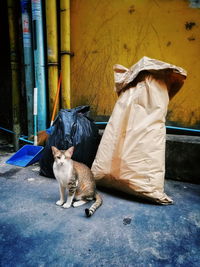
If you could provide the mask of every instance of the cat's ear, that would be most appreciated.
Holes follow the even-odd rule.
[[[74,150],[74,147],[73,146],[71,147],[67,150],[66,151],[65,153],[66,157],[71,158],[73,154]]]
[[[55,146],[51,146],[52,152],[54,156],[58,151],[58,150]]]

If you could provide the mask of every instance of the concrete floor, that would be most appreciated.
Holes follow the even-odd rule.
[[[130,198],[123,194],[109,191],[99,191],[103,197],[104,203],[91,218],[86,218],[83,211],[90,204],[77,208],[64,209],[55,205],[59,197],[57,180],[42,177],[38,175],[39,166],[35,165],[23,168],[5,164],[5,160],[9,157],[10,153],[0,151],[0,261],[0,266],[4,267],[9,266],[113,266],[194,266],[200,266],[200,185],[185,183],[166,179],[165,192],[174,199],[175,204],[168,206],[159,206],[134,198]]]

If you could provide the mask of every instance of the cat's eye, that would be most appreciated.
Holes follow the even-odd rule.
[[[57,156],[57,159],[61,159],[61,157],[59,156]]]

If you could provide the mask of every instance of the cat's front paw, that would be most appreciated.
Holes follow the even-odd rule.
[[[56,205],[61,206],[64,204],[64,201],[58,200],[56,203]]]
[[[66,203],[61,207],[66,208],[70,208],[72,206],[70,204]]]

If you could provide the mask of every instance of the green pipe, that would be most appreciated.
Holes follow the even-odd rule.
[[[17,1],[13,0],[7,0],[8,14],[9,31],[10,47],[10,58],[11,68],[11,72],[12,100],[12,114],[13,126],[13,130],[16,134],[13,137],[13,145],[16,152],[19,148],[19,138],[21,130],[20,123],[20,85],[19,68],[19,64],[18,43],[18,31],[17,27],[18,23],[16,10],[17,8],[16,3],[17,5]]]
[[[33,98],[34,78],[33,57],[32,44],[31,23],[31,0],[21,0],[21,16],[22,20],[23,40],[24,64],[25,74],[25,81],[26,95],[27,115],[28,132],[28,136],[32,135],[33,133]]]
[[[43,23],[42,0],[31,0],[32,8],[32,16],[33,38],[34,57],[35,77],[35,87],[38,88],[38,104],[37,121],[37,125],[38,131],[45,130],[47,125],[47,113],[46,92],[46,86],[45,65],[45,59],[44,42],[43,27]]]

